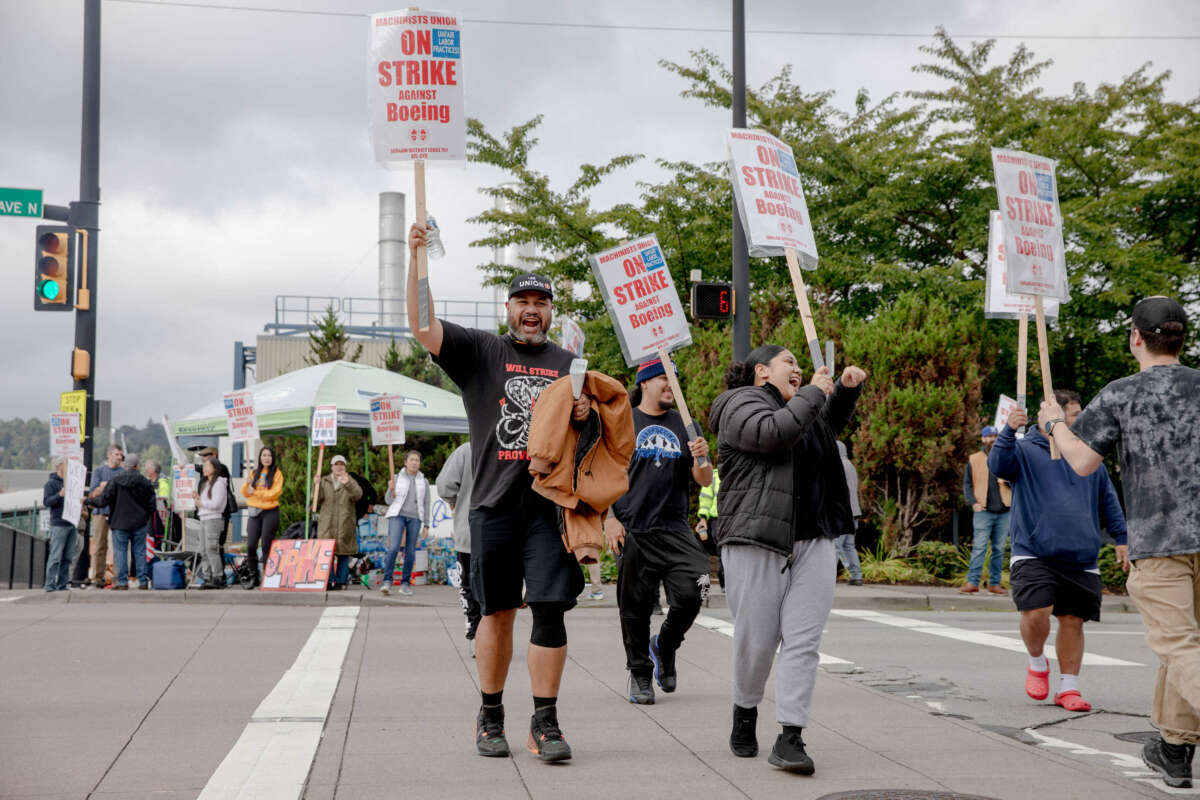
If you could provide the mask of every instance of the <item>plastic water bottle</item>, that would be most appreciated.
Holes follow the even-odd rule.
[[[426,246],[428,257],[434,259],[439,259],[445,256],[445,249],[440,234],[440,229],[434,216],[427,216],[427,223]]]
[[[226,566],[224,570],[224,575],[226,586],[234,584],[234,571],[231,566]]]

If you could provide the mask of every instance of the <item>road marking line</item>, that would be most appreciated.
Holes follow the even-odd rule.
[[[1141,631],[1121,631],[1095,630],[1089,627],[1086,632],[1086,636],[1103,635],[1134,636],[1140,636],[1144,637],[1145,633]],[[1004,634],[1015,636],[1019,636],[1019,630],[1005,629],[972,629],[979,633]]]
[[[19,600],[25,596],[16,596],[13,597],[0,598],[0,602],[11,602]]]
[[[733,638],[734,625],[730,622],[706,615],[698,615],[695,620],[695,624],[726,636]],[[853,662],[823,653],[819,653],[819,665],[825,666],[844,665],[853,665]]]
[[[323,729],[340,677],[343,662],[357,623],[359,606],[326,608],[293,664],[257,708],[237,741],[213,774],[197,800],[288,800],[299,798],[321,739]]]
[[[908,630],[1021,653],[1027,652],[1023,642],[1019,640],[927,621],[860,609],[834,609],[831,613],[839,616],[865,620]],[[1085,652],[1082,665],[1093,666],[1145,666],[1140,663]],[[1047,644],[1044,649],[1046,657],[1057,660],[1054,648]]]
[[[1109,759],[1109,765],[1131,779],[1154,787],[1165,793],[1194,795],[1196,791],[1175,789],[1167,787],[1161,777],[1157,777],[1157,773],[1148,770],[1139,756],[1102,750],[1046,735],[1033,728],[1028,728],[1023,731],[1038,741],[1038,747],[1062,749],[1073,755],[1097,756]],[[1141,777],[1152,774],[1153,778]]]

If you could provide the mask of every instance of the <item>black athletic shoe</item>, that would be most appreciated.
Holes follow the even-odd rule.
[[[769,763],[786,771],[798,774],[807,775],[814,775],[815,767],[813,762],[806,752],[801,733],[802,728],[790,726],[784,726],[784,730],[777,738],[768,759]]]
[[[655,703],[655,695],[650,674],[629,672],[628,695],[630,703],[642,705],[651,705]]]
[[[481,707],[477,718],[476,733],[476,748],[479,755],[487,757],[509,757],[510,749],[504,735],[504,711],[502,705],[493,707]]]
[[[530,752],[544,762],[557,762],[572,758],[571,748],[566,741],[558,724],[555,706],[548,706],[537,710],[531,718],[530,732],[526,747]]]
[[[1143,745],[1142,760],[1149,767],[1161,774],[1166,785],[1173,788],[1192,788],[1192,775],[1191,764],[1195,749],[1195,745],[1170,745],[1160,737]]]
[[[672,650],[662,650],[659,646],[659,637],[656,635],[651,638],[649,650],[654,664],[654,676],[657,683],[664,692],[671,693],[677,689],[677,676],[675,664],[676,651]]]
[[[732,753],[736,756],[746,758],[755,757],[758,753],[758,744],[756,736],[757,708],[743,708],[735,704],[733,708],[733,723],[729,742]]]

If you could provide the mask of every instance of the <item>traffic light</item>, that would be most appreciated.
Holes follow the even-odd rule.
[[[75,236],[72,228],[63,226],[37,226],[37,231],[34,294],[34,310],[39,311],[73,311]]]
[[[692,315],[694,319],[727,320],[732,318],[733,312],[733,295],[731,283],[723,282],[693,282],[691,289],[691,297]]]

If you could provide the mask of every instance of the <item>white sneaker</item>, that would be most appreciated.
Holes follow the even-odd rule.
[[[601,589],[597,588],[590,592],[587,596],[589,600],[596,601],[602,600],[604,597],[604,593]]]
[[[390,586],[387,584],[383,584],[380,588],[380,594],[387,597],[390,593]]]
[[[405,584],[401,584],[398,591],[401,595],[409,596],[413,595],[413,591],[411,587]]]

